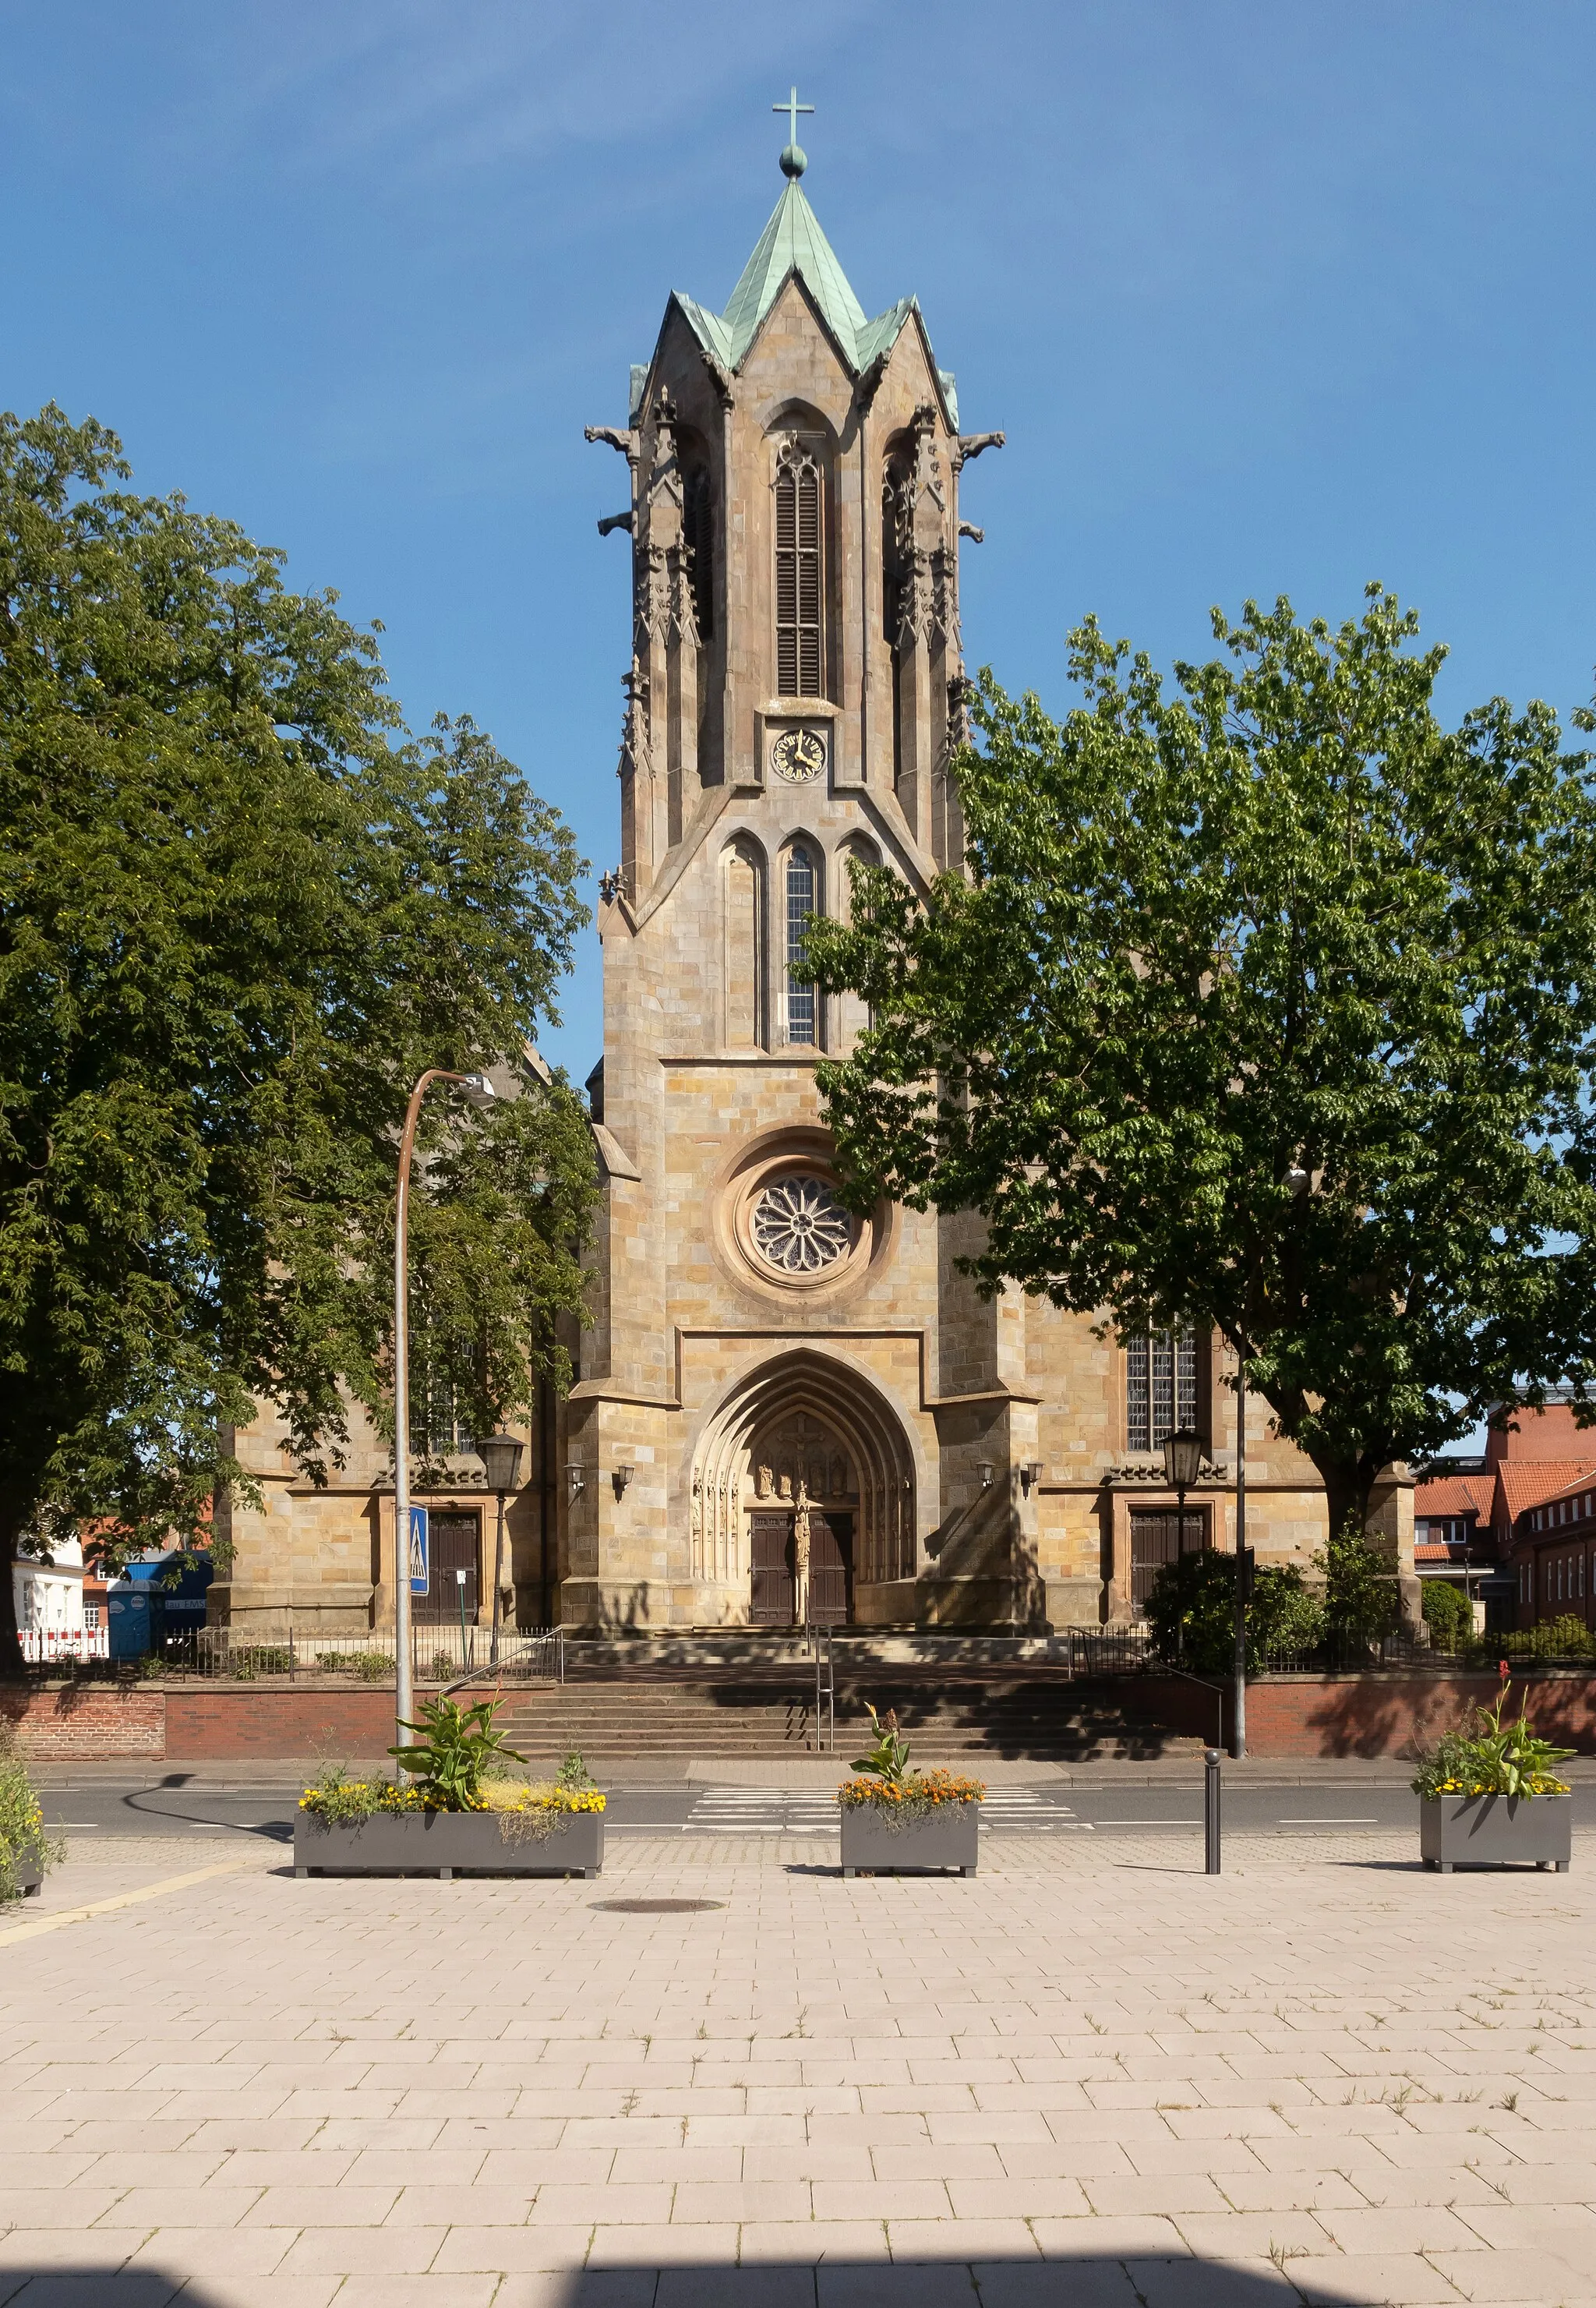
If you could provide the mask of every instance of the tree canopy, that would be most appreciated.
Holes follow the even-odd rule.
[[[227,1440],[264,1399],[279,1408],[301,1466],[322,1477],[345,1436],[350,1399],[385,1417],[396,1143],[409,1085],[426,1065],[510,1069],[525,1092],[477,1115],[446,1098],[428,1105],[413,1225],[416,1319],[476,1422],[524,1413],[540,1372],[559,1372],[551,1318],[581,1302],[578,1250],[595,1189],[580,1101],[524,1064],[587,915],[574,886],[582,867],[568,829],[468,717],[411,737],[386,690],[375,638],[341,617],[335,594],[289,592],[280,555],[177,497],[138,497],[114,435],[51,407],[31,419],[0,417],[0,1646],[15,1658],[9,1562],[19,1539],[80,1518],[99,1519],[109,1556],[204,1530],[214,1490],[239,1478]]]
[[[980,741],[952,763],[966,825],[966,865],[919,894],[881,870],[862,876],[851,926],[818,924],[810,949],[820,982],[862,995],[872,1019],[853,1054],[820,1073],[852,1193],[982,1212],[986,1241],[971,1267],[988,1291],[1009,1282],[1128,1328],[1185,1319],[1216,1327],[1326,1484],[1334,1525],[1367,1511],[1371,1484],[1388,1461],[1425,1456],[1470,1429],[1491,1403],[1534,1402],[1547,1383],[1586,1379],[1596,1331],[1592,1072],[1596,1007],[1596,808],[1586,755],[1566,752],[1553,712],[1494,699],[1444,728],[1432,701],[1444,650],[1416,650],[1417,618],[1376,585],[1359,622],[1299,624],[1288,601],[1212,622],[1223,653],[1163,683],[1149,661],[1087,623],[1071,636],[1070,667],[1083,701],[1060,722],[982,675],[973,710]]]

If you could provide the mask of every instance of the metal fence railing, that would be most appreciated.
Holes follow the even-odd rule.
[[[1119,1626],[1068,1626],[1055,1630],[1049,1648],[1052,1657],[1061,1659],[1074,1676],[1113,1675],[1141,1672],[1158,1664],[1148,1627],[1133,1623]]]
[[[257,1621],[167,1635],[150,1656],[143,1671],[179,1679],[250,1681],[337,1677],[379,1685],[393,1683],[396,1643],[392,1629],[329,1633],[296,1615]],[[563,1680],[563,1641],[558,1631],[499,1631],[497,1666],[490,1666],[493,1631],[468,1625],[413,1627],[411,1649],[412,1675],[416,1684],[450,1685],[476,1675],[494,1673],[519,1680]]]

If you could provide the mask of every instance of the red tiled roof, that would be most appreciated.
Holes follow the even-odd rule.
[[[1416,1517],[1457,1517],[1474,1513],[1482,1525],[1489,1521],[1495,1489],[1495,1476],[1490,1474],[1431,1477],[1417,1484],[1412,1508]]]
[[[1414,1546],[1415,1561],[1427,1561],[1447,1562],[1452,1561],[1453,1550],[1445,1543],[1419,1542]]]
[[[1515,1521],[1523,1512],[1592,1483],[1596,1474],[1596,1457],[1581,1460],[1504,1461],[1497,1468],[1497,1477],[1508,1516]]]

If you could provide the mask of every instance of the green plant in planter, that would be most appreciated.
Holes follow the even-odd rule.
[[[902,1785],[908,1775],[910,1744],[899,1730],[895,1709],[889,1710],[884,1724],[871,1703],[866,1702],[876,1743],[868,1756],[854,1760],[852,1770],[892,1785]]]
[[[983,1781],[951,1774],[945,1770],[917,1770],[910,1769],[910,1744],[899,1730],[895,1710],[889,1710],[884,1722],[867,1701],[876,1744],[866,1756],[855,1760],[851,1769],[858,1775],[838,1786],[838,1801],[845,1810],[868,1806],[888,1829],[897,1831],[930,1816],[943,1805],[982,1802],[986,1791]]]
[[[61,1862],[64,1856],[64,1842],[45,1835],[41,1805],[23,1761],[9,1744],[0,1750],[0,1903],[21,1897],[20,1864],[26,1856],[37,1856],[42,1872]]]
[[[417,1744],[388,1751],[417,1782],[416,1791],[427,1809],[450,1812],[468,1812],[484,1809],[483,1782],[498,1759],[526,1761],[493,1727],[502,1701],[484,1700],[466,1710],[447,1697],[421,1702],[418,1722],[408,1722],[402,1727],[420,1735]]]
[[[1567,1795],[1568,1785],[1556,1777],[1556,1767],[1577,1751],[1557,1748],[1532,1731],[1522,1709],[1518,1721],[1504,1724],[1501,1716],[1512,1684],[1506,1680],[1504,1662],[1504,1681],[1494,1709],[1472,1708],[1458,1730],[1444,1735],[1423,1758],[1412,1783],[1414,1792],[1427,1799],[1450,1795],[1528,1797]]]
[[[567,1753],[558,1771],[556,1784],[564,1790],[578,1790],[591,1788],[595,1784],[580,1751],[573,1747]]]

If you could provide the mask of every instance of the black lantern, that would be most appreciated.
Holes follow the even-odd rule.
[[[502,1495],[517,1488],[524,1445],[520,1441],[507,1434],[500,1433],[478,1441],[475,1447],[485,1470],[487,1488]]]
[[[1204,1454],[1205,1438],[1196,1431],[1182,1428],[1167,1434],[1162,1445],[1166,1483],[1181,1494],[1197,1484]]]

